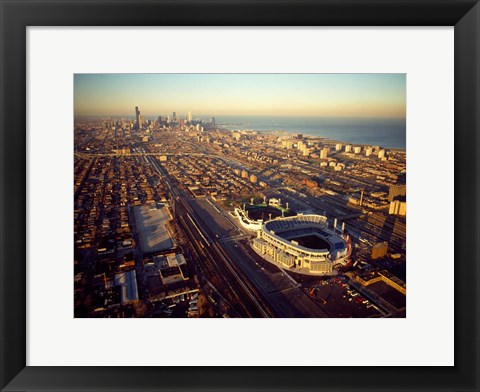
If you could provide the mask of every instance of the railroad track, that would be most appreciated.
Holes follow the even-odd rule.
[[[197,256],[197,266],[207,279],[212,282],[222,295],[227,301],[229,306],[238,317],[268,317],[269,313],[264,310],[260,302],[238,275],[229,263],[217,244],[212,245],[212,241],[205,237],[192,218],[193,212],[184,202],[185,197],[180,190],[171,185],[172,181],[169,175],[154,157],[149,157],[154,168],[163,179],[170,194],[172,200],[175,200],[174,216],[176,221],[187,236]]]
[[[200,241],[190,225],[185,212],[180,211],[177,205],[177,222],[181,224],[182,228],[187,235],[193,248],[197,254],[197,264],[207,279],[212,282],[216,288],[227,301],[227,305],[233,310],[236,316],[241,317],[265,317],[259,309],[257,304],[253,301],[247,293],[246,288],[242,283],[224,263],[223,256],[219,254],[216,248],[204,240]]]

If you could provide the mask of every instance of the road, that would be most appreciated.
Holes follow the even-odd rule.
[[[169,191],[173,205],[173,210],[175,221],[183,230],[189,239],[193,252],[196,256],[198,274],[216,288],[225,306],[233,311],[231,315],[239,317],[272,317],[271,311],[254,290],[243,278],[224,252],[218,242],[211,238],[211,233],[207,232],[195,211],[190,204],[191,197],[185,194],[174,185],[169,175],[166,171],[153,156],[148,156],[148,160],[161,176]]]
[[[205,199],[191,199],[189,203],[197,215],[202,227],[208,232],[213,244],[221,247],[230,261],[234,263],[246,279],[250,282],[273,311],[277,317],[315,317],[324,318],[328,316],[295,282],[291,280],[285,272],[263,260],[253,252],[247,240],[238,235],[238,229],[224,214],[222,210],[214,206]]]

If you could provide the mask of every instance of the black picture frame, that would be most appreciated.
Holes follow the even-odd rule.
[[[400,1],[396,0],[319,1],[303,0],[214,1],[210,0],[148,1],[98,1],[0,0],[1,46],[0,220],[0,291],[1,336],[0,347],[0,389],[6,391],[100,391],[104,390],[127,391],[181,390],[202,391],[238,391],[242,390],[261,391],[293,390],[298,391],[421,391],[479,391],[479,232],[479,140],[480,6],[477,1],[463,0]],[[165,25],[308,26],[455,26],[455,170],[455,237],[455,367],[206,367],[26,367],[26,158],[26,26],[150,26]]]

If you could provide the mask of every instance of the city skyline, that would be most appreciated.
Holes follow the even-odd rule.
[[[142,108],[142,115],[148,117],[175,111],[182,117],[191,112],[196,116],[223,115],[335,117],[396,118],[406,118],[406,74],[400,74],[75,74],[74,79],[74,108],[75,116],[132,116],[132,104]]]
[[[240,75],[115,75],[75,75],[74,166],[74,314],[76,318],[393,318],[405,318],[407,301],[406,250],[407,189],[405,93],[405,75],[310,75],[306,74]]]

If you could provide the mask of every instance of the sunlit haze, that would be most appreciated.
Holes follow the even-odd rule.
[[[134,106],[140,106],[145,116],[156,116],[173,112],[181,114],[191,111],[196,115],[260,115],[291,116],[404,118],[406,114],[406,74],[401,74],[76,74],[74,78],[75,116],[134,116]]]

